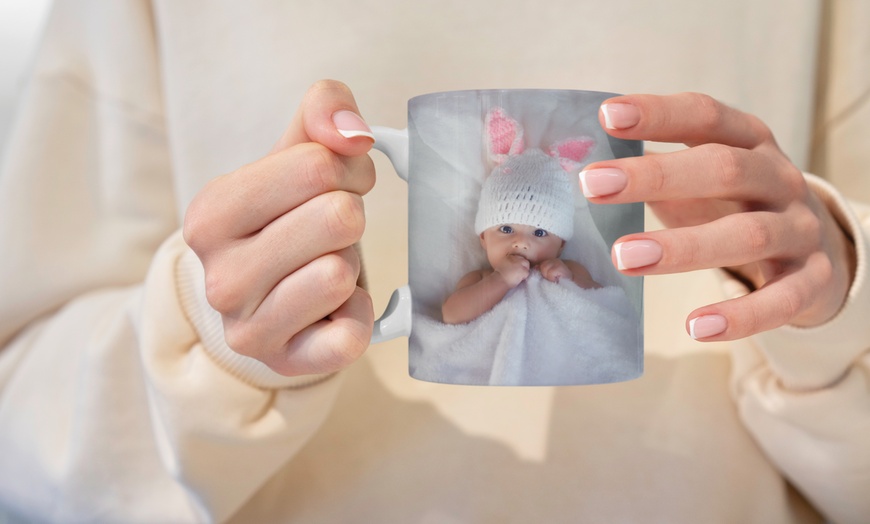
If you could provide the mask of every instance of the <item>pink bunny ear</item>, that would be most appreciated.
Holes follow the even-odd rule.
[[[525,148],[522,126],[515,120],[509,117],[502,107],[495,107],[488,112],[485,121],[485,128],[487,147],[487,152],[491,160],[497,165],[503,163],[509,156],[521,154]]]
[[[563,169],[569,172],[580,167],[581,164],[595,145],[595,141],[589,137],[577,137],[567,139],[556,143],[550,146],[548,153],[551,156],[559,160]]]

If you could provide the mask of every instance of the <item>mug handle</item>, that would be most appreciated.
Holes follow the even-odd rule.
[[[405,285],[394,291],[384,312],[380,318],[375,321],[370,343],[374,344],[403,336],[409,336],[411,332],[412,318],[412,298],[409,286]],[[407,128],[402,130],[378,126],[373,126],[372,131],[375,137],[375,142],[373,148],[383,152],[390,160],[400,178],[408,182],[409,160],[409,141]]]

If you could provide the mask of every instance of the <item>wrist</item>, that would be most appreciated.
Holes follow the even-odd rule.
[[[514,283],[510,278],[501,272],[497,268],[486,278],[493,284],[499,287],[502,287],[506,290],[513,289],[518,283]]]

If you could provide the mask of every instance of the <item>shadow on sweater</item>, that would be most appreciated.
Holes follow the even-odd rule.
[[[314,439],[234,517],[233,522],[373,523],[560,522],[687,522],[764,523],[778,522],[774,515],[792,514],[788,522],[822,522],[820,518],[772,467],[738,420],[736,409],[728,394],[729,358],[721,353],[707,352],[677,359],[647,356],[645,377],[621,384],[556,388],[546,457],[539,463],[520,459],[509,447],[493,439],[465,434],[428,403],[395,398],[378,380],[370,363],[363,359],[346,372],[345,383],[332,414]],[[478,388],[468,387],[470,397]],[[517,427],[527,423],[518,417]]]

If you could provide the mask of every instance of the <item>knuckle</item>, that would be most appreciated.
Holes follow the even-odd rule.
[[[759,309],[757,305],[749,304],[744,314],[740,317],[739,326],[740,330],[747,335],[758,333],[761,329],[764,316],[762,312]]]
[[[643,158],[647,165],[646,175],[643,178],[647,185],[647,190],[654,194],[660,194],[666,187],[667,178],[666,173],[666,168],[661,158],[656,155]]]
[[[254,356],[257,345],[253,330],[250,326],[244,323],[236,322],[230,322],[224,321],[224,338],[227,346],[235,352],[247,356]]]
[[[770,245],[772,238],[772,232],[769,226],[765,223],[757,219],[753,219],[748,221],[743,232],[747,248],[752,253],[764,253]]]
[[[669,243],[665,245],[664,253],[670,252],[674,254],[661,262],[668,265],[680,268],[700,268],[704,266],[702,243],[696,235],[687,235],[678,242]],[[668,248],[668,244],[672,244],[673,247]]]
[[[819,246],[823,244],[824,238],[823,232],[824,228],[821,219],[814,213],[808,209],[805,209],[796,220],[800,233],[800,237],[805,239],[814,246]]]
[[[206,300],[213,309],[223,314],[228,314],[237,311],[241,303],[241,295],[234,289],[231,279],[226,278],[223,272],[211,270],[206,272],[205,281],[205,290]]]
[[[330,351],[323,351],[324,361],[322,364],[325,368],[332,370],[339,370],[348,366],[360,358],[364,353],[368,346],[368,341],[363,339],[360,333],[350,329],[335,329],[331,335],[330,346]]]
[[[753,294],[748,295],[728,303],[732,311],[731,316],[734,320],[734,332],[739,334],[739,338],[753,335],[786,323],[791,317],[785,318],[786,314],[778,303],[773,303],[768,300],[759,299]]]
[[[803,174],[799,169],[786,159],[785,165],[780,168],[782,175],[782,185],[784,194],[792,199],[801,200],[805,200],[808,196],[810,190],[806,183]]]
[[[759,143],[775,143],[775,139],[772,130],[766,125],[762,119],[752,114],[746,114],[746,116],[749,127]]]
[[[804,310],[804,301],[803,296],[797,289],[790,287],[784,288],[780,295],[780,309],[783,315],[787,319],[792,319]]]
[[[356,287],[357,275],[356,266],[353,262],[338,255],[329,255],[322,258],[320,262],[321,267],[318,276],[321,281],[319,288],[322,294],[322,298],[326,303],[338,306],[346,301],[352,294]]]
[[[336,190],[339,186],[344,168],[339,158],[326,147],[316,143],[307,143],[302,145],[305,149],[303,168],[304,177],[307,184],[316,194],[320,194]]]
[[[329,193],[327,212],[325,223],[327,233],[334,239],[345,245],[350,245],[358,241],[362,236],[365,226],[365,218],[362,198],[354,194],[341,191]]]
[[[203,236],[200,232],[208,230],[204,226],[205,219],[199,206],[192,205],[186,210],[182,228],[182,236],[185,243],[195,252],[199,254],[204,250],[205,244]]]
[[[352,160],[353,164],[352,166],[353,176],[358,178],[361,182],[361,194],[366,194],[374,188],[376,181],[376,175],[374,161],[368,154],[355,157]]]
[[[199,254],[206,250],[211,241],[211,236],[213,218],[210,213],[214,206],[209,206],[207,195],[214,182],[213,180],[203,188],[189,204],[184,216],[182,228],[182,235],[185,242],[192,249]]]
[[[835,279],[835,270],[833,262],[830,256],[824,255],[825,256],[820,256],[815,268],[816,282],[819,288],[824,289],[831,285]]]
[[[743,159],[736,149],[730,147],[719,145],[712,145],[708,147],[712,162],[716,167],[720,183],[724,189],[729,190],[740,188],[745,184],[745,172]]]
[[[706,94],[698,93],[690,93],[691,102],[704,128],[713,130],[717,129],[723,124],[725,117],[725,108],[718,100]]]

